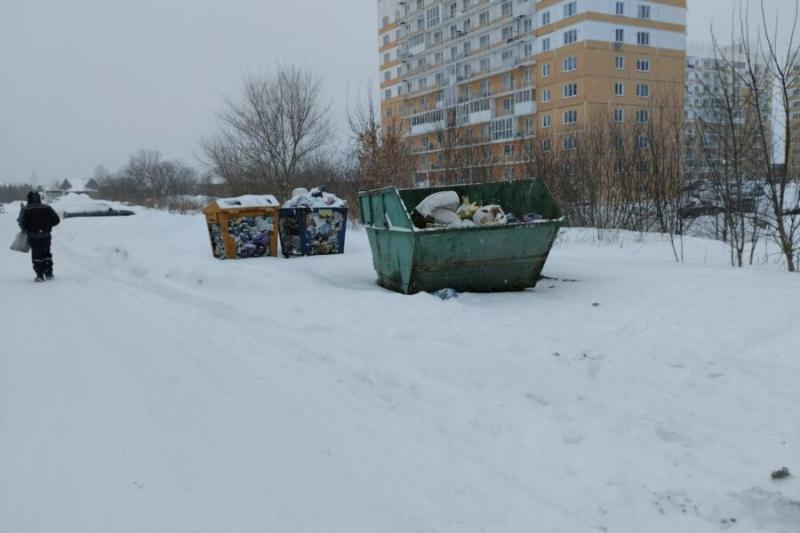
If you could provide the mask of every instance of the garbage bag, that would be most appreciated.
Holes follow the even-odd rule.
[[[16,251],[23,253],[28,253],[30,249],[28,237],[27,233],[23,231],[19,231],[12,243],[10,247],[11,250]]]
[[[501,207],[497,205],[488,205],[480,208],[474,215],[473,220],[476,224],[485,226],[486,225],[499,225],[507,223],[506,215]]]

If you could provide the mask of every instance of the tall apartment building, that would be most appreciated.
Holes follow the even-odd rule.
[[[424,183],[442,167],[446,141],[441,132],[456,126],[461,132],[458,143],[473,146],[479,155],[466,171],[480,170],[489,178],[510,178],[523,172],[519,155],[534,142],[546,148],[558,141],[567,150],[577,142],[570,132],[587,127],[598,117],[610,117],[620,123],[647,122],[650,118],[649,109],[657,99],[683,109],[686,38],[686,0],[378,0],[382,123],[405,134],[418,156],[418,180]]]
[[[755,128],[757,120],[752,95],[743,78],[747,76],[748,62],[743,44],[716,47],[709,44],[692,43],[688,46],[686,59],[685,112],[685,140],[687,169],[701,177],[710,171],[712,161],[719,167],[726,158],[726,150],[730,150],[731,139],[725,140],[726,135],[731,135],[730,118],[741,128]],[[772,94],[772,79],[763,55],[753,54],[751,61],[761,85],[762,94],[767,93]],[[771,96],[762,99],[761,112],[766,121],[768,129],[772,130],[772,114],[773,102]],[[754,136],[749,142],[758,143]],[[800,102],[800,90],[797,98]],[[728,149],[723,145],[729,143]]]
[[[789,99],[790,117],[789,121],[792,134],[792,141],[794,146],[791,148],[791,152],[786,159],[791,166],[791,172],[795,175],[800,175],[800,65],[794,65],[789,88]]]

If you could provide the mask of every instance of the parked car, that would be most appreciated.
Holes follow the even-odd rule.
[[[64,219],[80,217],[97,217],[120,216],[130,216],[135,214],[135,211],[115,208],[102,202],[93,202],[80,203],[80,205],[72,206],[63,209],[62,214]]]

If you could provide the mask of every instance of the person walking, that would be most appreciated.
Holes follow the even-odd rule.
[[[18,220],[20,228],[27,233],[32,255],[33,268],[36,274],[35,282],[40,282],[53,279],[53,263],[51,251],[51,234],[52,228],[60,223],[60,219],[56,212],[48,205],[42,203],[41,198],[38,192],[30,191],[27,197],[28,202],[21,210]]]

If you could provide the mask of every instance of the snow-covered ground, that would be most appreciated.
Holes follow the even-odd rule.
[[[377,287],[365,233],[351,230],[344,256],[234,261],[213,260],[203,218],[142,210],[134,217],[65,220],[55,231],[55,282],[34,285],[28,256],[0,251],[0,532],[216,532],[697,532],[722,531],[800,532],[800,316],[800,278],[773,266],[731,270],[721,243],[688,239],[686,265],[675,264],[669,244],[655,237],[640,243],[630,235],[599,245],[578,229],[563,232],[536,290],[507,294],[464,294],[448,302],[426,294],[402,296]],[[0,242],[12,242],[17,207],[0,216]],[[769,472],[787,465],[796,477],[773,482]]]

